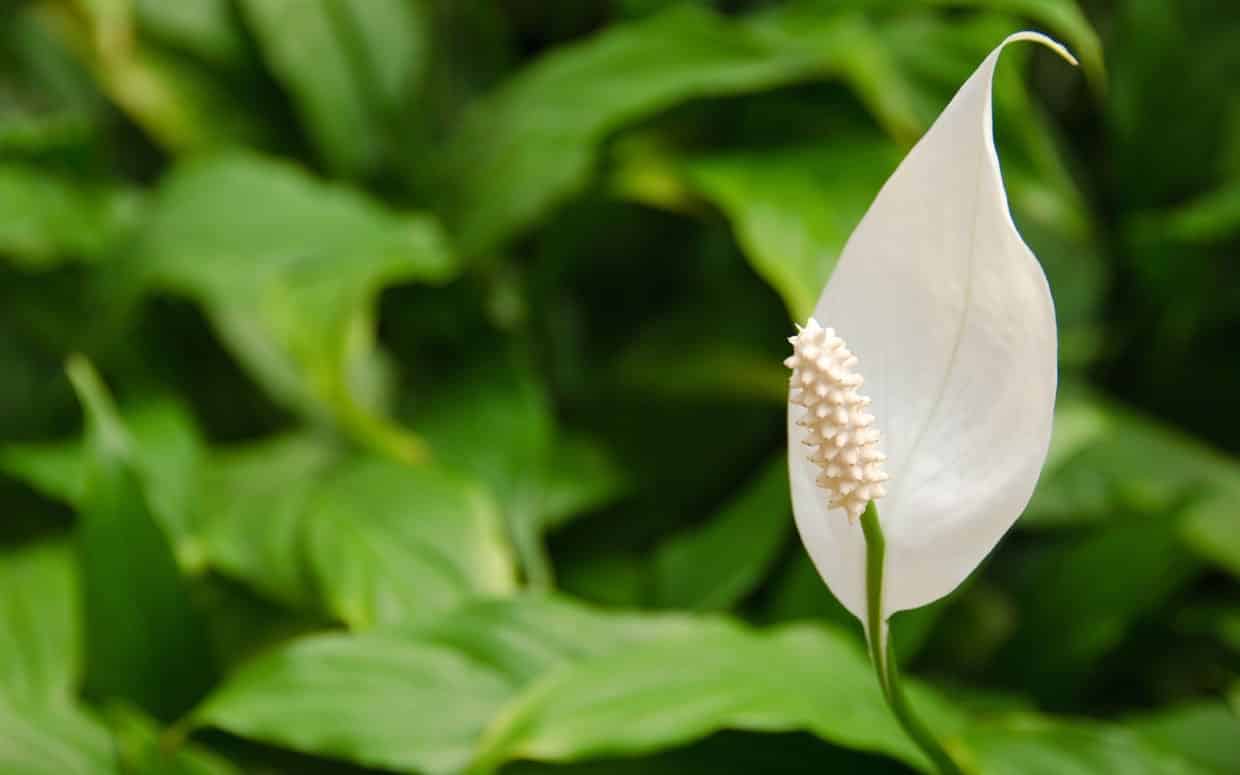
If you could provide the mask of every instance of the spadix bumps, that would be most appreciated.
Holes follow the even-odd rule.
[[[805,408],[804,416],[796,422],[805,430],[802,442],[809,450],[808,459],[821,470],[815,483],[829,495],[831,507],[845,510],[851,522],[861,516],[868,502],[884,496],[887,476],[881,468],[885,457],[879,449],[880,433],[873,426],[874,418],[867,410],[871,400],[858,392],[865,380],[853,370],[858,364],[858,359],[832,329],[824,329],[812,318],[790,341],[794,346],[794,353],[784,364],[793,369],[791,401]]]

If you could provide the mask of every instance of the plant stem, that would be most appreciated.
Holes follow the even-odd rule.
[[[962,771],[923,723],[915,715],[904,693],[886,621],[883,617],[882,594],[885,557],[885,542],[875,505],[871,500],[861,518],[861,524],[867,547],[866,564],[867,607],[866,634],[870,655],[876,670],[880,686],[888,705],[906,733],[926,755],[942,775],[963,775]]]

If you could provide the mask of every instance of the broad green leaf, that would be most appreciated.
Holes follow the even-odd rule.
[[[560,48],[531,65],[474,105],[452,142],[445,171],[443,207],[466,255],[484,254],[538,218],[587,181],[598,144],[621,126],[691,98],[753,91],[808,77],[823,68],[824,55],[791,49],[704,9],[680,6],[646,20],[616,26],[589,40]]]
[[[414,423],[430,444],[436,459],[487,484],[503,511],[527,577],[537,585],[549,585],[552,572],[541,541],[545,530],[616,497],[624,484],[621,472],[600,446],[585,436],[569,436],[557,429],[550,398],[530,368],[515,362],[502,361],[473,368],[432,395]]]
[[[47,269],[70,259],[91,260],[105,257],[133,229],[140,213],[141,196],[133,189],[108,187],[76,181],[61,175],[25,165],[0,164],[0,254],[24,268]]]
[[[192,743],[182,743],[174,749],[170,748],[166,739],[161,739],[161,730],[157,724],[140,712],[124,706],[109,709],[107,717],[116,745],[118,758],[126,775],[240,775],[241,770],[222,757]]]
[[[122,413],[123,424],[132,441],[132,464],[139,477],[154,516],[173,541],[182,560],[190,562],[196,550],[193,544],[195,499],[197,495],[199,470],[204,444],[194,419],[184,405],[168,396],[150,398],[127,405]],[[84,503],[88,462],[83,443],[79,441],[17,444],[0,448],[0,469],[26,482],[50,497],[78,506]]]
[[[426,619],[474,598],[509,594],[515,587],[514,570],[500,516],[489,499],[467,482],[430,465],[412,467],[379,459],[363,459],[344,464],[316,491],[307,511],[307,555],[329,611],[356,629]]]
[[[17,775],[121,775],[115,764],[112,742],[104,728],[83,712],[69,706],[54,707],[18,706],[0,693],[0,771]]]
[[[94,75],[102,91],[160,144],[173,152],[187,152],[239,142],[260,140],[266,130],[256,121],[252,108],[241,99],[240,91],[203,66],[144,38],[137,23],[133,0],[49,0],[41,14],[50,29],[75,50]]]
[[[640,739],[645,750],[692,740],[721,728],[806,729],[846,745],[881,751],[920,764],[920,759],[889,718],[861,649],[825,630],[805,627],[758,634],[721,619],[674,615],[608,613],[562,600],[534,596],[474,604],[420,627],[396,633],[313,637],[291,643],[244,667],[195,713],[196,720],[246,737],[371,766],[439,773],[462,772],[478,754],[478,739],[490,725],[471,771],[483,772],[511,757],[530,757],[563,761],[583,757],[592,752],[635,753]],[[920,689],[914,697],[946,730],[961,720]],[[527,745],[513,738],[523,734],[541,735]]]
[[[491,501],[470,482],[429,463],[413,467],[371,456],[349,456],[324,439],[294,436],[270,440],[220,454],[209,472],[204,517],[204,548],[209,564],[277,601],[305,608],[317,606],[355,628],[421,620],[441,613],[473,598],[506,595],[515,588],[515,571],[500,517]]]
[[[1067,385],[1058,400],[1055,435],[1048,464],[1029,507],[1018,524],[1028,528],[1057,527],[1105,522],[1126,510],[1141,513],[1167,512],[1180,506],[1189,496],[1208,496],[1240,491],[1240,463],[1150,417],[1146,417],[1096,394]]]
[[[327,635],[301,639],[259,658],[239,670],[194,713],[195,722],[296,750],[346,759],[362,765],[435,774],[457,772],[468,759],[478,734],[513,690],[507,680],[492,669],[452,649],[381,634]]]
[[[757,475],[739,495],[703,525],[677,534],[659,547],[653,561],[653,600],[658,606],[706,610],[724,610],[735,604],[760,583],[786,544],[792,525],[785,457],[780,455]]]
[[[395,213],[347,188],[323,184],[292,166],[250,155],[227,155],[182,165],[163,181],[139,246],[139,264],[145,281],[189,295],[202,303],[224,341],[276,399],[312,418],[333,421],[362,442],[405,460],[424,454],[419,440],[381,418],[382,368],[373,339],[374,297],[387,285],[409,281],[441,282],[453,275],[457,265],[434,221],[422,215]]]
[[[289,92],[323,161],[334,173],[356,176],[374,172],[380,162],[394,114],[404,109],[426,54],[425,31],[419,4],[402,0],[242,0],[241,6],[275,76]]]
[[[692,159],[686,163],[688,182],[723,210],[736,229],[737,238],[756,269],[784,300],[793,319],[806,320],[846,241],[868,205],[899,160],[898,147],[878,137],[846,134],[827,139],[818,147],[798,147],[765,151],[746,151]]]
[[[305,608],[315,603],[314,580],[305,557],[305,521],[317,488],[345,454],[332,440],[305,434],[276,437],[244,445],[224,448],[213,453],[205,467],[202,505],[203,547],[210,567],[246,583],[266,597],[284,604]]]
[[[419,641],[450,648],[494,669],[517,687],[524,686],[545,673],[564,664],[625,649],[645,642],[690,635],[700,628],[699,619],[679,614],[619,613],[583,605],[566,598],[536,595],[527,595],[508,600],[479,602],[459,609],[444,617],[408,632]]]
[[[60,542],[31,545],[0,553],[0,693],[22,707],[67,703],[77,689],[81,668],[77,574],[71,549]]]
[[[135,461],[132,442],[95,370],[84,360],[75,357],[68,366],[69,376],[83,406],[86,422],[86,476],[77,529],[85,628],[87,691],[95,696],[128,700],[167,720],[175,717],[197,700],[213,676],[204,628],[178,570],[170,540],[153,515]]]
[[[884,704],[864,653],[853,641],[830,630],[805,625],[758,634],[723,621],[704,620],[695,632],[634,646],[555,671],[534,683],[498,717],[481,742],[474,772],[488,772],[510,759],[568,762],[604,755],[636,755],[688,742],[721,729],[768,731],[806,730],[834,743],[861,750],[883,752],[924,769],[923,757],[899,728]],[[918,708],[940,734],[950,733],[963,721],[946,706],[918,689],[913,693]]]
[[[1176,755],[1162,750],[1135,733],[1119,727],[1087,722],[1063,722],[1035,717],[1021,718],[1017,717],[990,724],[981,724],[966,734],[963,742],[968,758],[980,772],[990,775],[1098,775],[1102,773],[1122,773],[1136,775],[1205,775],[1209,772]]]
[[[1134,731],[1164,750],[1178,754],[1185,759],[1220,775],[1233,772],[1240,766],[1240,719],[1221,699],[1175,706],[1127,718],[1124,723],[1127,728]]]

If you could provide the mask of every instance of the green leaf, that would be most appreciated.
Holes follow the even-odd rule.
[[[469,482],[434,465],[407,466],[377,457],[347,455],[324,439],[296,436],[273,439],[219,455],[208,477],[210,494],[204,509],[204,548],[210,565],[249,584],[272,599],[300,607],[318,606],[356,629],[419,620],[439,614],[473,598],[506,595],[515,589],[515,571],[500,517],[489,499]]]
[[[0,254],[22,267],[29,269],[46,269],[72,259],[90,260],[103,258],[134,228],[140,212],[141,196],[135,190],[82,183],[51,172],[23,165],[0,164]]]
[[[888,753],[920,765],[921,759],[889,717],[863,652],[849,640],[819,628],[794,628],[759,634],[723,620],[693,616],[607,613],[555,598],[523,597],[475,604],[403,633],[318,636],[291,643],[246,666],[195,712],[195,720],[251,738],[370,766],[440,773],[460,772],[477,756],[473,771],[484,772],[512,757],[564,761],[604,752],[629,754],[696,739],[718,729],[732,727],[760,730],[805,729],[848,746]],[[945,729],[955,729],[961,719],[920,690],[914,696]]]
[[[356,629],[433,617],[472,598],[508,594],[515,589],[514,569],[499,514],[486,496],[465,482],[429,465],[411,467],[375,458],[346,463],[316,492],[307,515],[308,558],[330,612]]]
[[[855,642],[830,630],[803,625],[759,634],[723,621],[704,620],[693,632],[628,648],[552,672],[529,687],[492,725],[481,743],[475,772],[489,772],[505,761],[515,759],[566,762],[604,755],[635,755],[691,741],[721,729],[767,731],[807,730],[826,740],[855,749],[885,753],[924,769],[923,757],[896,724],[885,706],[865,654]],[[914,693],[915,702],[937,732],[949,733],[963,721],[941,702],[920,690]]]
[[[1240,763],[1240,719],[1222,700],[1191,703],[1171,707],[1125,719],[1125,727],[1138,733],[1163,750],[1176,753],[1185,759],[1220,775],[1233,772]]]
[[[513,358],[478,365],[438,389],[416,418],[416,425],[429,442],[437,460],[486,484],[501,506],[526,574],[536,586],[550,585],[551,570],[541,541],[545,530],[616,497],[626,483],[621,472],[602,447],[586,436],[564,434],[557,428],[550,399],[530,368]]]
[[[41,708],[15,705],[0,692],[0,771],[17,775],[120,775],[115,765],[111,739],[104,728],[83,712],[68,706]]]
[[[122,413],[123,426],[131,439],[132,464],[149,499],[149,505],[160,525],[173,541],[182,560],[191,566],[195,554],[193,517],[198,490],[199,467],[204,451],[204,442],[194,419],[183,404],[167,396],[157,396],[128,404]],[[26,482],[50,497],[77,506],[84,505],[88,461],[82,441],[16,444],[0,448],[0,469]]]
[[[1201,563],[1189,553],[1181,541],[1178,514],[1116,520],[1080,540],[1047,550],[1032,561],[1021,583],[1021,624],[1006,653],[1009,672],[1036,695],[1061,699],[1080,690],[1084,676],[1097,660],[1119,646],[1137,620],[1154,611],[1201,573]]]
[[[1195,766],[1185,759],[1160,749],[1133,732],[1119,727],[1086,722],[1062,722],[1030,716],[1026,718],[1014,718],[991,724],[980,724],[966,735],[964,740],[969,759],[978,771],[991,775],[1096,775],[1100,773],[1122,773],[1136,775],[1206,775],[1209,771]]]
[[[299,640],[259,658],[237,672],[193,714],[196,722],[297,750],[346,759],[362,765],[436,774],[457,772],[469,756],[482,727],[512,692],[510,684],[494,671],[453,650],[389,635],[366,634],[362,635],[326,635]]]
[[[1061,393],[1056,410],[1056,428],[1049,462],[1029,507],[1018,524],[1027,528],[1044,528],[1101,523],[1128,511],[1140,513],[1165,513],[1182,506],[1187,497],[1240,491],[1240,464],[1164,424],[1069,383]]]
[[[287,605],[308,608],[316,603],[313,578],[305,558],[305,521],[315,492],[325,477],[344,457],[343,451],[329,439],[306,434],[275,437],[215,451],[205,466],[202,507],[203,545],[210,567],[248,584],[264,596]]]
[[[78,540],[86,640],[86,690],[96,696],[129,700],[164,719],[175,718],[197,700],[213,676],[204,628],[180,576],[170,541],[152,514],[134,462],[133,443],[96,372],[85,360],[74,358],[67,368],[86,418],[86,481],[79,511]]]
[[[757,475],[734,500],[702,526],[678,533],[656,550],[653,566],[653,600],[658,606],[705,610],[723,610],[733,606],[761,582],[786,544],[793,525],[788,490],[786,457],[780,455]]]
[[[225,759],[193,743],[182,743],[174,749],[170,749],[157,724],[140,712],[128,707],[119,706],[109,709],[107,716],[118,751],[118,757],[126,775],[240,775],[241,770]]]
[[[1166,212],[1138,214],[1127,227],[1130,244],[1157,243],[1168,241],[1192,245],[1208,245],[1224,241],[1240,232],[1240,179],[1226,184],[1221,188]]]
[[[434,221],[422,215],[392,212],[351,189],[319,183],[293,166],[250,155],[227,155],[179,166],[162,184],[139,247],[139,264],[145,281],[190,295],[204,305],[220,336],[274,398],[312,418],[333,421],[363,443],[405,460],[417,459],[425,453],[418,439],[381,418],[383,365],[374,346],[374,299],[385,286],[408,281],[442,282],[454,273],[457,265]]]
[[[699,7],[677,7],[646,20],[616,26],[585,42],[561,47],[532,65],[472,106],[452,143],[444,176],[444,209],[466,255],[484,254],[537,219],[586,182],[599,143],[621,126],[694,97],[755,91],[810,76],[823,68],[823,55],[794,50]]]
[[[1236,500],[1240,495],[1240,486],[1208,496],[1189,506],[1183,521],[1182,538],[1201,557],[1232,574],[1236,578],[1240,578],[1240,506]]]
[[[695,158],[685,163],[689,184],[721,208],[733,224],[737,238],[756,270],[782,297],[793,320],[808,319],[846,241],[867,207],[899,160],[898,147],[880,137],[844,134],[814,147],[798,147],[765,151],[746,151]]]
[[[48,542],[0,552],[0,694],[23,706],[67,703],[77,690],[81,669],[78,586],[73,556],[69,547],[59,542]]]
[[[274,74],[291,95],[324,164],[336,174],[359,176],[375,171],[380,162],[394,113],[403,110],[419,75],[428,48],[419,4],[397,0],[244,0],[240,3]]]

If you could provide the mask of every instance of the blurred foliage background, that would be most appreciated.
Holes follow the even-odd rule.
[[[0,18],[0,771],[22,775],[120,773],[889,773],[929,770],[885,710],[856,625],[828,595],[792,532],[784,460],[785,336],[808,312],[850,230],[901,156],[990,49],[1008,32],[1032,26],[1065,41],[1083,62],[1078,71],[1030,45],[1005,52],[997,79],[996,132],[1015,218],[1049,274],[1061,323],[1062,385],[1052,454],[1030,509],[979,572],[948,600],[895,618],[896,638],[922,712],[960,758],[982,774],[1240,773],[1240,358],[1240,6],[1221,0],[848,0],[673,2],[655,0],[6,0]]]

